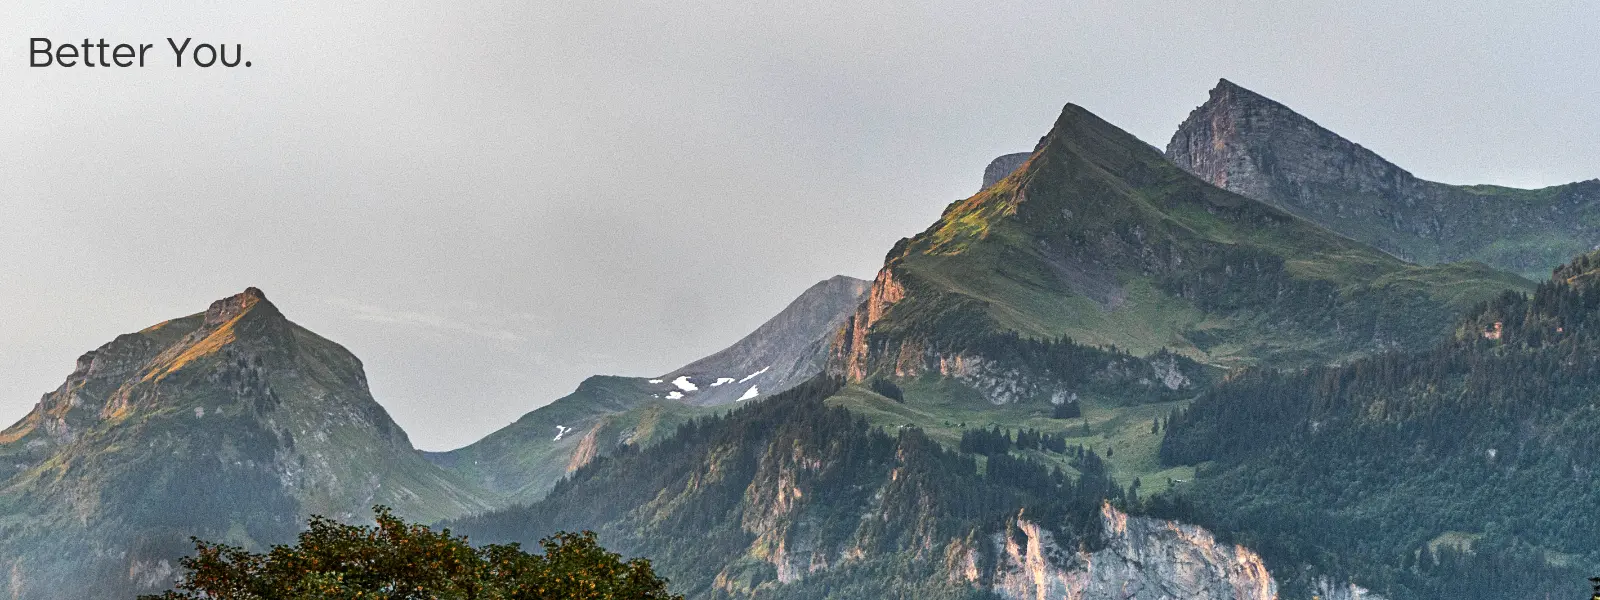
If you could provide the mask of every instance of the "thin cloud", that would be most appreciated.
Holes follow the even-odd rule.
[[[522,334],[503,327],[496,327],[491,324],[494,320],[461,318],[430,311],[420,311],[389,308],[344,297],[331,297],[326,299],[327,303],[348,313],[350,318],[367,322],[408,327],[476,337],[505,342],[522,342],[525,338]]]

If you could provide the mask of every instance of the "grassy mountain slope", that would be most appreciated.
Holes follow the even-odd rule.
[[[1185,515],[1237,533],[1237,540],[1257,545],[1278,570],[1291,571],[1301,564],[1338,567],[1363,584],[1398,598],[1582,597],[1585,579],[1600,567],[1600,481],[1593,467],[1600,458],[1600,308],[1600,255],[1589,254],[1560,269],[1532,295],[1508,294],[1486,303],[1457,323],[1455,338],[1426,351],[1376,356],[1346,366],[1287,373],[1248,371],[1209,392],[1172,420],[1161,454],[1168,465],[1199,465],[1197,480],[1179,495],[1192,506]]]
[[[1206,363],[1228,366],[1321,364],[1355,357],[1378,349],[1423,347],[1447,334],[1454,315],[1506,289],[1529,289],[1527,281],[1474,263],[1417,267],[1262,203],[1208,185],[1167,161],[1161,152],[1078,107],[1069,105],[1028,161],[1014,173],[976,195],[951,205],[932,227],[892,249],[870,292],[835,348],[834,369],[853,378],[949,371],[949,361],[979,341],[1004,332],[1037,339],[1067,338],[1094,346],[1115,346],[1141,355],[1167,348]]]
[[[848,409],[874,426],[891,431],[905,427],[916,427],[932,440],[948,448],[957,449],[965,431],[996,427],[1013,432],[1026,429],[1064,437],[1066,445],[1094,451],[1102,458],[1107,474],[1122,488],[1133,486],[1138,479],[1140,493],[1151,494],[1165,491],[1173,481],[1193,478],[1193,465],[1166,465],[1158,457],[1163,437],[1155,423],[1166,418],[1172,411],[1187,405],[1187,398],[1133,404],[1115,394],[1085,393],[1078,402],[1082,416],[1056,418],[1051,406],[1032,403],[992,405],[978,392],[956,381],[925,378],[904,383],[902,400],[887,398],[861,386],[850,385],[826,400],[827,405]],[[1058,467],[1070,474],[1078,474],[1072,455],[1030,449],[1017,453],[1051,467]]]
[[[466,447],[450,452],[428,454],[432,461],[513,501],[527,502],[539,499],[564,476],[622,444],[649,445],[694,416],[713,414],[722,408],[701,407],[659,398],[657,387],[640,378],[597,376],[585,380],[575,392],[523,416],[519,420]]]
[[[515,502],[530,502],[541,498],[561,477],[624,444],[650,444],[689,418],[716,413],[715,407],[774,394],[809,380],[823,369],[832,336],[859,302],[868,282],[838,275],[810,287],[775,316],[730,347],[657,378],[590,377],[571,394],[523,416],[519,420],[462,449],[428,455],[434,462]]]
[[[384,503],[412,519],[433,520],[484,510],[495,504],[494,497],[427,461],[370,395],[359,360],[340,346],[291,323],[256,289],[214,303],[205,313],[166,322],[116,340],[82,357],[70,378],[21,421],[0,433],[0,453],[8,467],[0,496],[0,557],[11,576],[0,581],[4,594],[17,598],[119,597],[168,585],[177,558],[190,550],[187,540],[191,535],[257,547],[290,540],[305,516],[316,513],[343,519],[362,519],[372,504]]]
[[[1488,185],[1449,185],[1420,179],[1369,150],[1338,136],[1285,106],[1224,79],[1211,92],[1207,102],[1193,111],[1169,142],[1166,153],[1175,163],[1216,185],[1278,207],[1410,261],[1425,264],[1472,260],[1538,279],[1573,256],[1600,245],[1600,179],[1530,190]]]

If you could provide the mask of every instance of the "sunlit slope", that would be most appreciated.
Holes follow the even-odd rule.
[[[114,341],[82,357],[69,379],[20,421],[0,434],[0,452],[9,471],[0,495],[0,558],[13,575],[0,588],[17,598],[124,597],[165,587],[176,559],[189,551],[189,535],[260,548],[291,540],[304,518],[315,513],[343,519],[362,519],[372,504],[385,504],[411,519],[429,521],[484,510],[497,504],[496,498],[427,461],[370,395],[360,361],[343,348],[288,321],[257,289],[213,303],[205,313],[170,321]]]

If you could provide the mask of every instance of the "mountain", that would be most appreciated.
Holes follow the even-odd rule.
[[[0,596],[23,599],[115,598],[167,588],[179,557],[193,551],[187,538],[195,536],[258,548],[292,540],[304,518],[315,513],[346,520],[363,520],[373,504],[387,504],[408,518],[429,521],[485,510],[496,504],[494,497],[428,462],[370,394],[360,361],[345,349],[289,321],[258,289],[214,302],[205,312],[161,323],[136,333],[123,335],[80,358],[68,379],[21,420],[0,433],[0,476],[0,565],[10,576],[0,579]]]
[[[1174,163],[1212,184],[1285,210],[1411,262],[1426,264],[1473,260],[1539,280],[1567,259],[1600,246],[1600,179],[1528,191],[1491,185],[1456,186],[1422,180],[1357,144],[1343,138],[1281,104],[1223,79],[1210,93],[1210,99],[1192,112],[1171,139],[1165,153]]]
[[[1060,340],[1144,356],[1168,350],[1206,364],[1298,366],[1346,360],[1383,348],[1421,348],[1447,335],[1455,315],[1507,289],[1529,289],[1528,281],[1474,263],[1418,267],[1263,203],[1215,187],[1178,168],[1154,148],[1079,107],[1070,104],[1022,167],[972,197],[955,203],[927,231],[894,245],[864,302],[835,343],[829,369],[853,380],[932,373],[968,379],[977,387],[1004,390],[989,397],[994,402],[1061,397],[1076,391],[1018,371],[1016,362],[1041,353],[1019,347],[1023,342]],[[1199,373],[1177,370],[1164,358],[1134,369],[1146,386],[1186,387]]]
[[[842,391],[838,380],[821,379],[735,411],[686,423],[665,441],[643,450],[635,446],[581,468],[541,502],[450,522],[451,529],[485,542],[531,542],[558,529],[584,528],[598,531],[604,544],[628,554],[651,556],[656,571],[670,578],[672,589],[696,599],[995,598],[1041,600],[1070,597],[1088,600],[1183,598],[1209,600],[1275,597],[1277,584],[1253,551],[1220,540],[1201,528],[1126,514],[1115,506],[1131,502],[1107,475],[1094,451],[1072,451],[1077,476],[1043,466],[1028,455],[975,456],[945,448],[916,428],[880,429],[828,401]],[[1342,600],[1364,597],[1361,588],[1327,583],[1323,597]]]
[[[1165,464],[1200,465],[1194,480],[1176,488],[1190,508],[1173,514],[1219,527],[1262,552],[1275,572],[1290,573],[1304,565],[1339,568],[1359,583],[1400,599],[1442,598],[1579,597],[1587,593],[1585,579],[1600,570],[1600,474],[1594,469],[1600,458],[1600,324],[1600,253],[1591,253],[1559,269],[1531,295],[1505,294],[1458,320],[1453,338],[1423,352],[1378,355],[1346,365],[1285,373],[1257,370],[1240,373],[1171,417],[1160,455]]]
[[[647,444],[693,416],[715,413],[715,407],[776,393],[802,383],[822,371],[833,336],[860,301],[869,283],[849,277],[837,276],[811,286],[775,316],[727,349],[655,378],[596,376],[582,382],[575,392],[527,414],[515,422],[462,449],[428,455],[434,462],[516,502],[530,502],[543,496],[560,478],[621,444]]]
[[[733,411],[683,417],[672,435],[648,444],[628,443],[577,468],[538,502],[454,521],[452,526],[481,540],[530,542],[559,528],[588,527],[625,553],[650,556],[678,590],[696,598],[1051,598],[1278,597],[1375,598],[1383,591],[1350,583],[1346,563],[1284,561],[1280,545],[1262,536],[1248,538],[1272,549],[1263,555],[1233,541],[1254,531],[1207,511],[1185,487],[1208,463],[1161,459],[1171,428],[1193,397],[1228,381],[1221,368],[1308,371],[1394,349],[1425,349],[1454,335],[1459,316],[1503,295],[1533,289],[1527,280],[1477,264],[1415,266],[1269,205],[1214,187],[1170,163],[1160,151],[1071,104],[1032,154],[997,181],[949,208],[932,228],[895,245],[864,299],[834,337],[827,369],[834,375]],[[1166,516],[1218,524],[1211,531]],[[1293,517],[1251,514],[1270,524]]]
[[[773,393],[790,388],[812,378],[823,369],[833,336],[860,301],[870,284],[865,281],[841,275],[815,284],[804,292],[777,315],[728,348],[656,378],[672,385],[686,403],[701,406],[728,404],[764,393]]]

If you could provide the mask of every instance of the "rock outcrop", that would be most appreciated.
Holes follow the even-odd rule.
[[[833,364],[843,364],[843,374],[851,380],[860,381],[866,377],[871,349],[868,344],[867,334],[878,321],[883,318],[889,307],[903,298],[905,291],[895,277],[892,265],[882,268],[871,285],[865,299],[845,322],[845,327],[837,332],[838,342],[832,346]]]
[[[1532,278],[1544,278],[1550,269],[1600,243],[1600,179],[1536,190],[1524,190],[1493,186],[1455,186],[1423,180],[1369,150],[1326,129],[1284,105],[1223,79],[1210,93],[1209,100],[1193,111],[1172,137],[1165,151],[1169,160],[1215,186],[1279,207],[1403,259],[1423,264],[1476,260]]]
[[[1000,156],[991,161],[986,167],[983,176],[982,184],[979,191],[986,189],[1012,173],[1022,166],[1031,155],[1030,151],[1020,153],[1013,153]]]
[[[1102,509],[1104,547],[1089,553],[1056,545],[1053,534],[1022,514],[1006,532],[995,534],[993,542],[999,558],[991,591],[1009,600],[1277,600],[1279,586],[1258,555],[1246,547],[1219,542],[1212,533],[1200,527],[1144,517],[1132,517],[1106,505]],[[1377,596],[1354,584],[1337,585],[1324,580],[1321,597],[1333,600],[1382,600]]]

